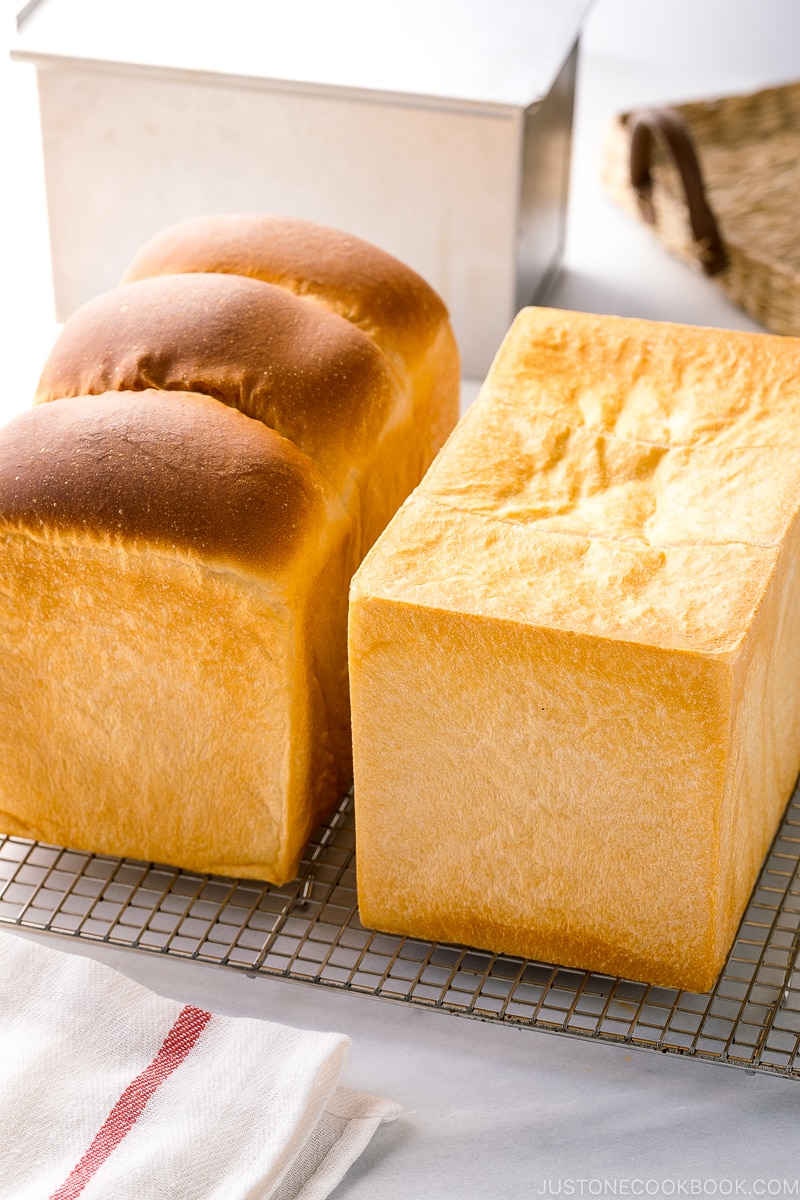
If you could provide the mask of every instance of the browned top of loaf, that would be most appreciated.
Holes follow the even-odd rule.
[[[297,553],[302,551],[308,534],[328,518],[329,491],[310,460],[279,434],[206,396],[181,393],[158,393],[148,390],[134,395],[115,393],[59,400],[25,412],[0,430],[0,523],[41,532],[72,530],[87,537],[157,545],[257,573],[289,570]]]
[[[36,394],[37,403],[73,396],[150,388],[207,394],[265,423],[295,443],[337,488],[378,439],[399,399],[382,353],[368,336],[335,314],[270,284],[242,277],[210,274],[185,274],[143,280],[107,292],[82,307],[67,322],[46,363]]]
[[[401,370],[424,353],[448,320],[447,310],[438,295],[415,271],[384,251],[350,234],[311,222],[274,215],[250,214],[224,214],[191,219],[175,225],[153,238],[135,256],[124,275],[124,282],[171,273],[211,272],[248,276],[276,284],[291,292],[313,298],[367,332]]]

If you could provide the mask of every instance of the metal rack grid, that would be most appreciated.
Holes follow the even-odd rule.
[[[712,993],[700,995],[465,948],[376,933],[360,925],[356,903],[352,798],[347,797],[329,824],[317,831],[306,852],[298,879],[281,889],[254,882],[198,874],[132,860],[76,852],[15,837],[0,838],[0,923],[75,937],[362,993],[480,1019],[670,1053],[800,1079],[800,970],[795,969],[800,931],[800,792],[796,791],[761,873],[727,963]]]

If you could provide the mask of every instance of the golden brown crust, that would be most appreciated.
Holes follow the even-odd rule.
[[[303,220],[265,214],[226,214],[200,217],[179,223],[156,236],[138,252],[123,278],[127,282],[173,273],[207,272],[246,276],[268,282],[333,311],[369,335],[385,356],[400,390],[410,402],[418,459],[413,486],[440,449],[458,419],[460,359],[446,309],[440,298],[418,274],[389,254],[347,233]]]
[[[370,338],[338,316],[274,286],[246,278],[206,273],[152,278],[107,292],[79,309],[66,324],[47,361],[36,394],[37,404],[63,397],[150,388],[208,394],[277,430],[311,457],[338,490],[353,469],[369,458],[389,418],[404,405],[382,356]]]
[[[0,431],[0,522],[6,525],[126,541],[153,544],[264,575],[285,572],[316,526],[329,519],[331,504],[324,481],[308,458],[279,434],[206,396],[147,390],[132,396],[116,392],[58,400],[22,414]]]
[[[462,943],[692,991],[713,986],[800,768],[800,594],[795,582],[800,558],[800,340],[530,308],[517,316],[478,399],[419,488],[404,504],[351,583],[349,620],[360,910],[365,923],[388,932]]]
[[[442,300],[416,272],[384,251],[350,234],[308,221],[274,215],[254,214],[224,214],[195,218],[176,224],[150,240],[135,256],[124,275],[124,282],[171,273],[210,272],[247,276],[269,282],[302,296],[312,297],[366,331],[397,364],[398,357],[404,365],[417,358],[436,337],[441,326],[448,325],[448,315]]]
[[[0,436],[0,537],[5,574],[0,592],[0,628],[8,635],[0,657],[0,697],[7,701],[0,724],[0,803],[13,831],[64,844],[284,882],[293,875],[309,833],[338,801],[352,776],[346,648],[347,586],[358,561],[420,478],[458,416],[458,355],[443,304],[417,276],[380,252],[334,231],[260,218],[223,218],[209,224],[232,233],[237,257],[210,261],[204,246],[168,261],[83,308],[68,321],[45,366],[35,408]],[[264,228],[278,229],[276,258],[265,257]],[[177,241],[172,230],[158,244]]]

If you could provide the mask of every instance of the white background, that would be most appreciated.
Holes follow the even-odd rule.
[[[168,995],[221,1011],[268,1017],[301,1026],[338,1029],[354,1037],[349,1085],[399,1100],[405,1109],[402,1119],[381,1131],[336,1194],[341,1200],[422,1197],[465,1200],[546,1195],[566,1180],[657,1180],[667,1194],[680,1180],[705,1180],[708,1195],[724,1180],[786,1179],[793,1183],[800,1175],[800,1085],[676,1058],[493,1026],[340,993],[270,980],[250,980],[230,971],[51,939],[72,952],[91,953]],[[648,233],[611,208],[597,185],[598,138],[610,114],[633,106],[741,90],[800,76],[800,2],[792,0],[599,0],[586,26],[579,78],[569,232],[565,269],[552,300],[564,306],[728,327],[756,328],[703,278],[666,256]],[[27,406],[42,358],[55,332],[49,283],[47,237],[32,67],[8,64],[4,46],[0,66],[4,178],[0,252],[0,326],[4,335],[0,416]],[[3,0],[5,43],[10,37],[12,4]]]

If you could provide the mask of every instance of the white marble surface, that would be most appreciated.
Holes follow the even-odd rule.
[[[339,1029],[353,1037],[349,1084],[397,1099],[405,1109],[400,1120],[382,1130],[336,1192],[337,1200],[429,1198],[433,1200],[490,1200],[553,1194],[592,1195],[797,1195],[800,1166],[796,1133],[800,1110],[800,1084],[672,1057],[496,1026],[311,986],[246,977],[232,971],[63,939],[47,939],[70,952],[90,953],[165,994],[226,1013],[268,1017],[302,1027]],[[565,270],[550,300],[563,306],[738,328],[756,328],[698,275],[668,258],[650,237],[607,204],[597,185],[598,136],[611,112],[633,105],[750,88],[800,75],[800,6],[793,0],[598,0],[586,31],[579,84],[569,239]],[[1,293],[5,385],[0,391],[0,418],[27,406],[43,355],[55,332],[48,276],[47,244],[32,67],[8,64],[4,49],[0,66],[5,174]],[[4,0],[6,35],[12,9]]]
[[[230,1015],[259,1016],[304,1028],[342,1032],[352,1037],[350,1067],[342,1083],[401,1103],[404,1112],[396,1122],[380,1129],[365,1153],[334,1194],[337,1200],[508,1200],[560,1193],[580,1194],[578,1180],[585,1179],[584,1194],[614,1194],[608,1189],[624,1180],[642,1182],[641,1194],[670,1194],[671,1181],[690,1190],[695,1179],[710,1188],[730,1179],[733,1195],[757,1195],[756,1181],[800,1179],[796,1129],[800,1114],[800,1084],[670,1056],[493,1025],[367,997],[278,980],[252,979],[231,970],[62,939],[49,938],[47,943],[72,952],[88,953],[172,998]]]

